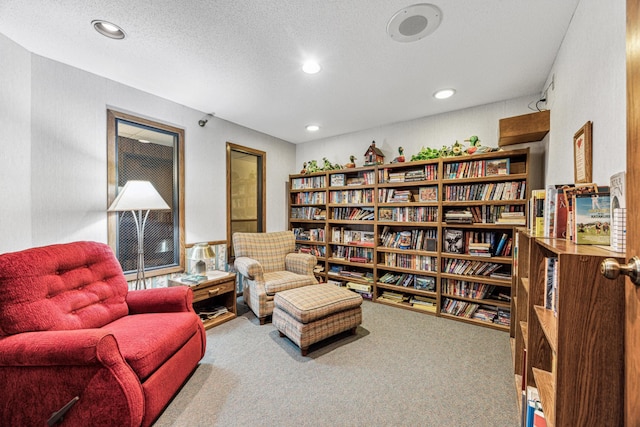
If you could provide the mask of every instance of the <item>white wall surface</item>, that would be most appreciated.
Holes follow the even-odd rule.
[[[603,1],[599,0],[581,0],[561,47],[548,80],[547,84],[554,80],[554,89],[549,91],[548,107],[551,111],[551,129],[547,153],[547,167],[546,182],[556,184],[573,182],[573,135],[588,121],[593,121],[593,181],[608,186],[610,175],[626,169],[626,61],[625,42],[626,8],[624,0]]]
[[[185,129],[185,222],[187,243],[226,239],[226,141],[267,152],[267,230],[273,231],[286,229],[286,202],[284,185],[291,170],[281,166],[295,163],[295,145],[216,118],[211,119],[204,128],[197,125],[203,113],[81,70],[27,52],[0,35],[0,56],[14,60],[4,62],[0,77],[12,82],[9,95],[0,97],[1,111],[13,109],[11,98],[16,98],[26,112],[20,125],[13,123],[12,128],[22,132],[20,145],[12,138],[2,142],[2,182],[9,182],[8,188],[1,186],[5,209],[2,214],[3,237],[0,241],[0,253],[35,246],[79,240],[107,241],[107,182],[106,109],[112,108]],[[5,218],[12,223],[5,226]]]
[[[30,200],[31,178],[31,131],[30,127],[31,119],[31,87],[30,54],[21,47],[0,34],[0,130],[0,201],[0,253],[11,249],[29,246],[31,242],[31,205]]]
[[[402,146],[407,161],[424,147],[440,148],[444,145],[450,146],[457,141],[462,142],[474,135],[478,136],[483,146],[498,147],[499,127],[499,120],[503,118],[532,113],[529,104],[534,105],[540,94],[528,96],[485,105],[393,124],[297,145],[296,164],[301,170],[303,162],[316,159],[319,163],[325,156],[333,163],[347,164],[350,154],[356,155],[356,166],[363,166],[363,156],[372,141],[376,141],[376,147],[382,150],[385,155],[385,163],[389,162],[398,155],[398,147]],[[514,145],[507,148],[517,148],[530,147],[533,153],[541,153],[544,148],[544,142]]]

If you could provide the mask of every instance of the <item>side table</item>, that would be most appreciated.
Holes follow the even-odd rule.
[[[232,319],[236,317],[237,313],[236,277],[236,273],[220,272],[209,273],[208,279],[195,284],[184,281],[180,278],[169,279],[169,286],[189,286],[193,292],[193,303],[194,309],[198,314],[209,311],[218,306],[223,306],[227,308],[227,312],[208,319],[201,316],[205,329],[209,329]]]

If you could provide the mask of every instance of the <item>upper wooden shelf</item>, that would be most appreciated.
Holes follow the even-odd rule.
[[[547,110],[498,120],[500,133],[498,145],[503,146],[528,142],[540,141],[546,136],[550,129],[550,111]]]

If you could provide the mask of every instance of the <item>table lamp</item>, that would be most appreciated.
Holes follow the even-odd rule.
[[[205,243],[196,243],[193,247],[190,253],[189,260],[196,261],[191,270],[191,274],[200,275],[206,275],[206,260],[213,258],[216,256],[214,251],[209,244]]]
[[[144,230],[147,218],[150,210],[170,210],[170,208],[152,184],[148,181],[131,180],[127,182],[108,209],[108,212],[112,212],[131,211],[135,222],[138,240],[137,268],[135,289],[142,289],[146,288],[144,265]]]

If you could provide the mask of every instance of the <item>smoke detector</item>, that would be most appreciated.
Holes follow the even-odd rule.
[[[399,42],[411,42],[419,40],[433,33],[440,25],[442,18],[442,12],[436,5],[426,4],[416,4],[402,9],[395,13],[387,23],[387,32],[392,39]]]

